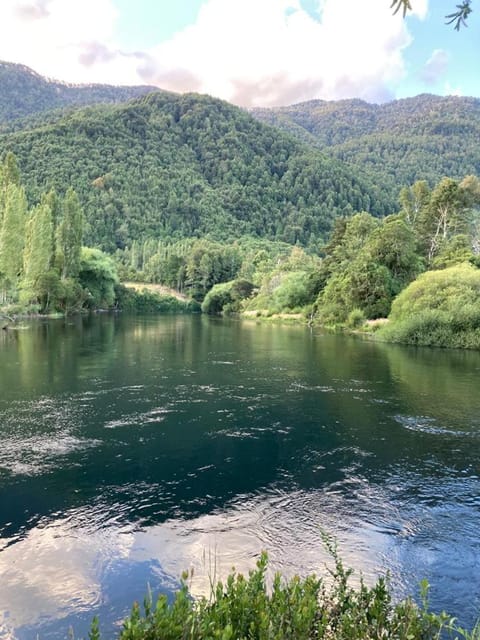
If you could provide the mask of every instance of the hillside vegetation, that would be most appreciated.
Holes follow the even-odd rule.
[[[41,192],[54,187],[61,194],[68,184],[75,189],[83,206],[86,218],[85,238],[87,243],[111,251],[150,237],[177,238],[206,235],[221,239],[250,235],[310,245],[325,237],[336,217],[363,210],[379,215],[388,213],[379,188],[336,161],[300,143],[290,136],[260,123],[242,110],[216,99],[192,94],[179,96],[157,92],[123,105],[100,105],[75,111],[49,124],[0,136],[0,143],[5,150],[13,151],[17,157],[29,201],[38,201]]]
[[[256,109],[251,112],[256,118],[287,131],[303,141],[346,163],[382,184],[389,200],[391,211],[395,210],[396,202],[400,189],[419,180],[426,180],[431,187],[443,177],[460,178],[467,174],[480,174],[480,149],[476,141],[480,138],[480,99],[454,96],[441,97],[425,94],[380,105],[369,104],[361,100],[324,101],[317,100],[274,109]]]
[[[116,86],[95,84],[87,85],[72,85],[45,78],[41,76],[31,69],[23,65],[0,61],[0,127],[6,123],[11,123],[19,119],[56,109],[100,103],[119,103],[155,90],[155,87],[145,86]]]

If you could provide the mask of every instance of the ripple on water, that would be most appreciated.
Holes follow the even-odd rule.
[[[0,450],[0,468],[15,475],[36,475],[49,471],[57,466],[59,457],[63,459],[62,465],[69,464],[64,461],[71,453],[99,446],[102,442],[95,438],[83,436],[81,432],[88,409],[85,405],[85,398],[80,395],[57,398],[43,397],[34,401],[15,402],[6,410],[0,413],[0,427],[2,442]]]
[[[427,416],[420,416],[400,415],[398,414],[393,416],[394,420],[403,427],[408,430],[416,432],[434,435],[446,435],[458,437],[479,436],[479,431],[464,431],[466,430],[448,428],[437,424],[436,420],[434,418]]]
[[[158,424],[164,421],[167,414],[174,413],[179,413],[179,410],[170,408],[167,406],[159,406],[161,407],[156,407],[146,412],[134,413],[122,415],[120,418],[108,421],[104,424],[104,428],[109,429],[113,429],[121,427],[142,426],[153,423]]]
[[[292,430],[292,426],[283,424],[279,421],[276,421],[269,425],[262,423],[257,425],[252,422],[245,426],[239,427],[233,426],[229,428],[218,429],[208,432],[207,436],[211,438],[216,438],[220,437],[233,438],[244,440],[253,439],[260,439],[264,434],[281,435],[288,435]]]
[[[45,441],[44,436],[18,437],[2,438],[2,452],[0,456],[0,467],[16,475],[37,475],[55,468],[58,463],[57,457],[65,457],[76,451],[85,450],[100,445],[102,441],[95,439],[81,438],[65,433],[57,433],[54,440]]]

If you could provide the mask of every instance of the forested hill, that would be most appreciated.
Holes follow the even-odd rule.
[[[159,89],[149,86],[115,86],[95,84],[87,85],[72,85],[44,78],[31,69],[23,65],[8,62],[0,61],[0,126],[23,118],[55,109],[74,106],[81,106],[99,103],[120,103]]]
[[[17,157],[29,200],[34,203],[51,186],[62,194],[69,185],[75,189],[84,208],[88,224],[85,242],[110,251],[149,237],[177,238],[208,234],[216,238],[231,238],[246,234],[306,244],[315,242],[326,235],[334,218],[364,209],[378,215],[390,213],[382,197],[382,190],[338,162],[302,144],[290,136],[257,121],[243,110],[208,96],[153,93],[121,105],[99,105],[77,110],[42,126],[0,136],[2,152],[12,150]]]
[[[396,200],[400,187],[411,185],[417,180],[426,179],[432,186],[444,176],[459,178],[469,174],[480,174],[480,99],[450,96],[442,97],[425,94],[380,105],[369,104],[360,100],[325,101],[317,100],[274,109],[255,109],[251,113],[261,121],[277,126],[334,157],[360,168],[384,186],[392,203]]]

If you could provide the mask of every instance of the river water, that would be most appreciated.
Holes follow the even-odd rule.
[[[271,571],[279,569],[287,575],[324,572],[329,560],[322,543],[322,530],[336,537],[344,562],[362,572],[367,582],[389,570],[395,595],[417,594],[422,577],[431,582],[430,599],[433,610],[446,609],[470,627],[480,613],[480,353],[446,350],[418,349],[374,343],[304,328],[195,316],[150,317],[102,316],[26,324],[0,335],[0,638],[61,639],[72,629],[76,637],[86,636],[92,616],[99,614],[104,635],[112,634],[135,600],[142,600],[147,590],[173,593],[183,570],[194,569],[191,587],[194,594],[208,594],[210,580],[224,575],[232,567],[247,572],[263,548],[269,552]]]

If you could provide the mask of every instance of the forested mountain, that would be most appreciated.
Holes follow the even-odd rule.
[[[0,61],[0,126],[18,119],[56,109],[65,107],[91,105],[97,103],[115,103],[124,102],[128,100],[158,89],[150,86],[115,86],[95,84],[87,85],[72,85],[44,78],[31,69],[23,65],[8,62]]]
[[[425,94],[380,105],[373,105],[357,99],[330,102],[317,100],[275,109],[256,109],[251,112],[259,120],[280,127],[303,141],[319,148],[333,157],[349,163],[382,184],[393,207],[401,187],[410,185],[419,180],[426,180],[432,186],[444,176],[459,178],[467,174],[480,174],[480,99],[450,96],[442,97]]]
[[[250,235],[310,244],[325,236],[334,218],[364,209],[378,215],[389,213],[380,188],[334,160],[300,143],[292,137],[257,121],[243,110],[208,96],[154,93],[121,105],[98,105],[71,112],[40,126],[0,136],[2,151],[13,151],[17,157],[29,201],[38,201],[41,193],[53,187],[61,194],[68,185],[75,189],[84,208],[87,221],[85,239],[88,245],[98,245],[109,251],[149,237],[177,238],[208,234],[221,239]]]

